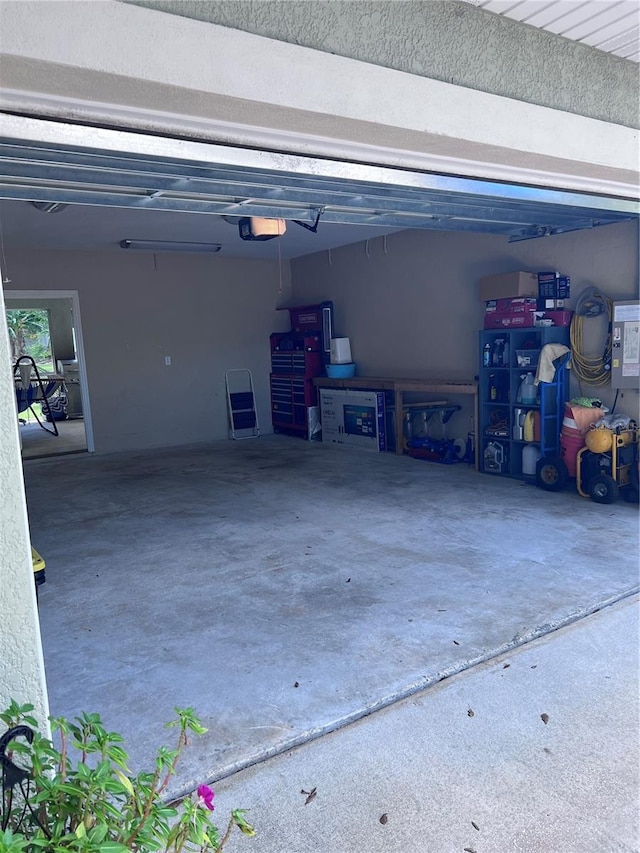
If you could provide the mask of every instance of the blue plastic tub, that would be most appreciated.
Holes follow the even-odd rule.
[[[326,373],[329,378],[349,378],[354,376],[356,371],[356,363],[350,362],[351,363],[337,364],[326,364]]]

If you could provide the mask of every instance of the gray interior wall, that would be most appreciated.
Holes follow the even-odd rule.
[[[227,418],[224,376],[226,369],[247,367],[253,371],[262,432],[271,432],[269,397],[269,333],[290,328],[287,312],[275,310],[280,303],[306,304],[332,298],[335,305],[336,335],[350,337],[359,374],[469,379],[477,374],[478,332],[482,325],[483,306],[477,298],[477,281],[485,275],[513,270],[558,269],[572,277],[572,303],[584,288],[593,283],[614,299],[638,299],[638,223],[631,223],[511,244],[502,237],[426,231],[407,231],[291,261],[291,296],[288,264],[283,267],[283,293],[279,293],[280,274],[277,263],[182,255],[134,255],[40,251],[11,253],[12,289],[78,289],[80,300],[87,370],[97,452],[194,443],[227,437]],[[469,401],[458,397],[463,409],[451,422],[449,437],[464,437],[469,425]],[[585,321],[585,343],[597,352],[604,329],[600,321]],[[628,391],[618,402],[618,410],[638,416],[638,394]],[[610,387],[581,390],[614,402]],[[164,366],[164,356],[171,356],[172,366]]]
[[[263,432],[271,431],[269,395],[269,332],[289,329],[288,314],[275,308],[287,299],[289,287],[289,265],[282,267],[283,285],[280,293],[280,271],[276,262],[226,259],[200,255],[160,255],[76,252],[11,251],[12,289],[77,289],[79,296],[96,453],[204,442],[228,437],[225,370],[244,367],[253,371],[258,412]],[[171,366],[165,366],[165,356],[171,357]]]
[[[637,64],[455,0],[310,0],[124,0],[137,5],[240,30],[433,79],[623,125],[637,127],[639,120],[639,85]]]
[[[332,298],[335,306],[336,335],[351,338],[352,354],[361,375],[471,379],[478,373],[478,330],[482,328],[484,307],[478,298],[477,282],[482,276],[517,270],[557,269],[572,278],[572,306],[586,286],[595,285],[613,299],[638,299],[638,222],[629,223],[510,244],[503,237],[416,230],[402,232],[383,238],[297,259],[292,262],[293,298],[300,303]],[[585,346],[592,355],[600,352],[606,330],[600,320],[585,320]],[[463,405],[463,411],[453,419],[448,437],[464,437],[471,410],[462,397],[451,401]],[[616,410],[638,417],[638,392],[625,392]],[[610,406],[614,396],[610,386],[594,389],[583,385],[582,393],[603,398]],[[571,388],[573,395],[580,391],[574,379]]]

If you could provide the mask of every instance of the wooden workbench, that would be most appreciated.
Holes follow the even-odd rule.
[[[313,381],[316,387],[350,389],[356,390],[393,391],[395,399],[395,420],[396,454],[403,455],[403,393],[458,394],[473,396],[473,409],[475,464],[475,469],[479,470],[478,399],[478,382],[437,379],[411,379],[359,376],[350,378],[341,378],[315,377]]]

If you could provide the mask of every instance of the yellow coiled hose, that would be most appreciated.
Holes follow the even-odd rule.
[[[583,382],[593,386],[599,386],[609,383],[611,376],[610,368],[612,351],[611,328],[613,302],[594,287],[586,289],[577,302],[570,328],[571,356],[572,369],[579,382]],[[583,329],[585,319],[597,318],[607,312],[608,328],[604,349],[601,356],[590,356],[585,353],[583,338]]]

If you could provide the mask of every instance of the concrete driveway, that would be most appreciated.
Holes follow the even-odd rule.
[[[229,808],[247,807],[258,836],[250,840],[236,834],[229,853],[307,853],[331,851],[335,853],[571,853],[633,853],[640,848],[639,719],[639,601],[634,597],[452,678],[345,728],[216,784],[217,817],[221,825]],[[310,802],[303,792],[316,790]]]

